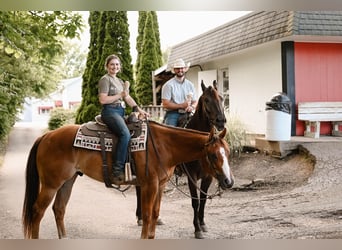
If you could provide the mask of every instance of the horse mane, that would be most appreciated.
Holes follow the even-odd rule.
[[[148,123],[154,125],[162,127],[173,130],[185,131],[190,132],[197,134],[204,135],[209,135],[209,133],[207,132],[205,132],[197,130],[187,128],[177,127],[169,125],[152,120],[148,120]]]

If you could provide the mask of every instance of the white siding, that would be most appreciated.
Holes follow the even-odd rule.
[[[270,100],[273,95],[282,91],[281,64],[281,43],[278,41],[256,46],[231,55],[221,57],[213,61],[201,64],[203,71],[210,70],[218,70],[227,68],[229,73],[229,93],[230,111],[232,115],[237,117],[246,125],[248,132],[258,134],[265,134],[266,130],[266,120],[265,103]],[[200,71],[196,68],[189,71],[187,75],[188,79],[195,83],[198,81],[197,72]],[[218,85],[222,84],[222,79],[219,74],[218,79]],[[212,83],[206,83],[207,86]]]
[[[266,120],[265,103],[270,100],[275,93],[282,91],[281,66],[281,47],[280,43],[271,43],[248,50],[248,52],[237,55],[229,59],[230,85],[230,112],[233,114],[238,116],[246,125],[250,132],[258,134],[265,134],[266,128]]]

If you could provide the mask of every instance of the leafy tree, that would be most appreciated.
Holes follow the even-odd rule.
[[[22,107],[25,97],[43,97],[55,90],[57,84],[60,79],[57,73],[56,69],[58,62],[57,58],[64,53],[61,38],[72,38],[77,37],[83,26],[82,22],[82,18],[79,14],[65,11],[52,11],[48,12],[38,11],[1,11],[0,14],[0,116],[0,139],[7,135],[11,127],[15,123],[16,116]]]
[[[87,53],[85,50],[81,51],[81,49],[77,42],[69,40],[63,40],[63,46],[65,50],[65,54],[58,57],[59,65],[58,69],[57,67],[57,72],[59,76],[63,79],[71,78],[81,76],[84,72],[87,55]]]
[[[122,72],[117,76],[124,80],[133,81],[133,71],[131,63],[132,59],[130,53],[129,36],[127,12],[123,11],[108,11],[100,12],[90,12],[89,20],[90,30],[90,41],[89,52],[85,71],[83,75],[82,96],[82,102],[80,107],[77,112],[76,123],[84,123],[88,121],[93,120],[96,115],[100,113],[101,107],[98,98],[98,80],[106,73],[104,65],[107,57],[112,54],[116,54],[120,57],[122,64]]]
[[[143,25],[143,36],[142,43],[140,39],[139,41],[142,47],[138,50],[138,58],[139,58],[137,74],[137,79],[135,89],[137,98],[140,103],[144,105],[148,105],[152,103],[152,71],[162,66],[162,56],[160,46],[159,32],[159,28],[157,19],[155,11],[149,11],[145,13],[140,13],[140,15],[147,15],[139,20],[141,21],[145,18],[145,23],[139,23],[139,27]],[[138,29],[142,29],[141,27]]]

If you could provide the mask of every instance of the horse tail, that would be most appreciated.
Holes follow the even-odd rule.
[[[43,137],[39,137],[35,142],[30,151],[29,156],[27,161],[26,172],[26,178],[25,176],[26,183],[24,201],[23,205],[22,218],[23,229],[25,238],[31,238],[32,234],[33,219],[34,215],[33,206],[37,199],[39,191],[40,185],[40,181],[37,168],[37,163],[36,159],[37,151],[39,145]]]

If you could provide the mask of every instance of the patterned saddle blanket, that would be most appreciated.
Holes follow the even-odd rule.
[[[102,121],[100,115],[95,117],[95,122],[92,121],[81,125],[76,134],[73,146],[87,149],[101,151],[101,137],[104,138],[104,145],[106,151],[112,151],[113,144],[116,145],[117,141],[117,136],[112,133],[108,128]],[[131,152],[138,151],[142,151],[146,149],[147,126],[145,122],[138,120],[133,120],[129,117],[126,121],[127,127],[129,128],[131,135],[131,142],[130,144],[131,148]]]

